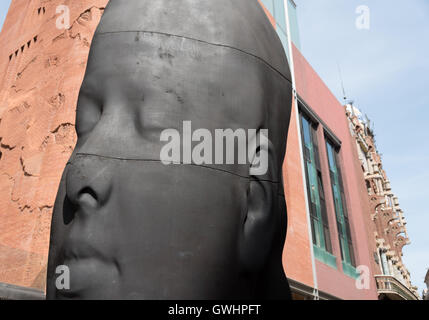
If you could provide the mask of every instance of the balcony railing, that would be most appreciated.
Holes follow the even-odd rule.
[[[377,285],[378,294],[383,295],[390,299],[395,300],[419,300],[419,298],[408,288],[394,277],[392,276],[379,275],[375,277]]]

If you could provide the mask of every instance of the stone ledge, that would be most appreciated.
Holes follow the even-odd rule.
[[[4,283],[0,283],[0,300],[45,300],[45,293],[36,289],[30,288],[21,287]]]

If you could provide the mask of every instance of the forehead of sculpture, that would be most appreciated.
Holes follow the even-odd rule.
[[[98,34],[129,32],[156,33],[203,42],[215,46],[221,46],[230,47],[264,61],[290,81],[291,78],[286,56],[280,40],[257,0],[155,0],[110,0],[96,32],[96,38]]]

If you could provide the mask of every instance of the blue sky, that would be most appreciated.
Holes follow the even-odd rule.
[[[391,182],[393,191],[398,197],[408,223],[407,228],[412,243],[404,248],[404,260],[406,267],[410,270],[413,283],[418,286],[421,292],[425,286],[423,282],[426,271],[429,266],[429,206],[425,204],[429,197],[429,132],[428,127],[429,107],[429,0],[415,0],[398,2],[387,0],[296,0],[300,31],[302,52],[339,100],[342,101],[342,92],[337,63],[340,65],[347,95],[374,123],[378,150],[383,154],[383,163]],[[356,8],[362,4],[370,8],[370,30],[357,30],[355,22],[357,17]]]
[[[305,56],[335,94],[340,100],[342,96],[337,63],[341,66],[347,96],[355,101],[356,105],[371,118],[375,126],[378,150],[383,154],[384,167],[391,181],[393,190],[398,196],[408,222],[407,228],[412,243],[404,248],[404,261],[411,273],[413,283],[419,286],[420,292],[424,287],[423,279],[429,264],[429,206],[425,203],[429,198],[429,150],[428,146],[429,132],[427,123],[429,116],[429,2],[425,0],[415,0],[398,2],[387,0],[295,0],[298,6],[302,50]],[[370,10],[371,25],[369,30],[358,30],[355,26],[355,21],[358,16],[355,11],[359,5],[367,5]],[[1,0],[0,5],[0,26],[2,26],[11,0]]]
[[[0,5],[0,32],[3,25],[5,17],[6,17],[7,13],[11,0],[1,0]]]

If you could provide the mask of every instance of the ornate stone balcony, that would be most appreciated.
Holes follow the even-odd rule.
[[[379,298],[381,299],[396,300],[419,300],[419,297],[412,291],[394,277],[392,276],[379,275],[375,276]]]

